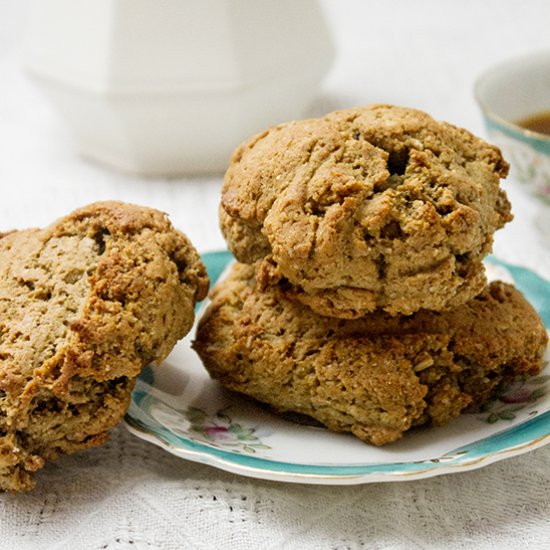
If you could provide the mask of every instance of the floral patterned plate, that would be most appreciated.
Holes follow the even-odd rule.
[[[295,418],[291,419],[274,415],[257,403],[229,392],[210,379],[190,345],[191,336],[178,344],[164,364],[157,368],[147,368],[138,380],[126,419],[126,425],[132,433],[180,457],[246,476],[289,482],[320,484],[356,484],[372,482],[410,480],[472,469],[537,448],[550,442],[550,367],[535,378],[523,381],[505,390],[480,413],[464,415],[442,428],[417,429],[390,446],[378,448],[367,445],[352,436],[333,433]],[[539,312],[546,326],[550,327],[550,284],[526,269],[490,259],[487,266],[494,278],[513,280]],[[225,251],[203,255],[213,282],[232,258]],[[546,363],[550,356],[547,349]]]

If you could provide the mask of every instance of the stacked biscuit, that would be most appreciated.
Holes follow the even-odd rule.
[[[200,322],[194,346],[212,377],[229,387],[271,405],[276,410],[307,414],[335,431],[350,432],[370,444],[381,445],[397,440],[411,427],[426,424],[443,425],[464,411],[475,409],[489,399],[501,384],[539,372],[547,340],[545,328],[534,310],[514,287],[498,282],[487,285],[482,259],[491,251],[493,233],[511,219],[510,206],[499,184],[509,168],[498,150],[460,128],[436,121],[421,111],[377,104],[366,108],[336,112],[322,118],[279,125],[242,144],[234,154],[224,182],[220,214],[222,231],[237,261],[228,277],[213,289],[210,306]]]

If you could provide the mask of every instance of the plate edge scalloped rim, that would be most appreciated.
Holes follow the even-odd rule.
[[[264,480],[311,484],[336,485],[355,485],[382,482],[410,481],[428,478],[446,474],[457,473],[474,470],[505,459],[532,451],[550,443],[550,433],[533,440],[478,457],[452,464],[444,465],[439,464],[410,472],[403,471],[338,474],[307,473],[299,472],[284,472],[267,468],[257,468],[240,464],[204,451],[196,451],[174,446],[155,433],[143,430],[126,416],[124,423],[127,429],[134,435],[158,446],[175,456],[223,470],[231,473]],[[277,462],[288,467],[299,466],[288,463]]]

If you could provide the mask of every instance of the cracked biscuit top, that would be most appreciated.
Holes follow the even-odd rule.
[[[499,150],[465,130],[433,119],[422,111],[386,105],[375,105],[335,112],[324,117],[278,125],[241,144],[234,153],[224,181],[220,213],[221,228],[230,248],[240,262],[255,264],[259,286],[278,285],[288,297],[297,299],[322,315],[354,319],[380,307],[392,314],[410,314],[420,309],[442,310],[458,306],[481,292],[486,282],[482,260],[491,250],[494,232],[512,219],[509,203],[498,182],[507,175],[508,167]]]

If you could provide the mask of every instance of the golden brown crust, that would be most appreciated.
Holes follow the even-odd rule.
[[[32,473],[48,459],[105,441],[108,430],[124,416],[136,377],[144,366],[164,359],[176,342],[188,332],[193,322],[195,302],[205,297],[208,286],[208,277],[199,256],[185,235],[174,229],[164,214],[155,210],[118,202],[101,202],[79,209],[46,228],[11,232],[0,239],[0,489],[16,491],[33,488]]]
[[[242,263],[256,263],[261,285],[282,284],[289,296],[304,302],[320,314],[346,318],[359,317],[379,307],[391,313],[409,314],[421,308],[440,310],[458,306],[482,291],[486,281],[481,261],[491,249],[494,231],[511,219],[509,203],[498,182],[509,170],[499,150],[462,129],[436,121],[421,111],[384,105],[372,105],[366,108],[334,112],[322,118],[279,125],[245,142],[235,151],[224,181],[220,211],[221,228],[231,250]]]
[[[256,287],[253,267],[236,263],[229,277],[214,288],[209,307],[200,321],[194,346],[211,376],[226,386],[269,404],[279,411],[291,411],[309,415],[336,431],[351,432],[364,441],[377,445],[393,442],[412,426],[430,423],[441,426],[465,410],[478,407],[487,400],[499,385],[520,376],[538,374],[548,338],[539,316],[515,288],[502,282],[493,282],[478,296],[459,308],[444,312],[422,310],[411,316],[395,316],[379,311],[356,320],[345,320],[318,316],[301,304],[288,300],[274,287],[261,292]]]

